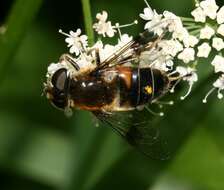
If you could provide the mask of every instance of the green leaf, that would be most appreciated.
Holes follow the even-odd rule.
[[[0,39],[0,54],[1,52],[0,61],[0,75],[2,79],[6,73],[7,68],[13,63],[12,59],[16,53],[16,51],[23,39],[26,33],[33,21],[41,5],[43,0],[16,0],[9,14],[8,18],[5,23],[6,31]]]

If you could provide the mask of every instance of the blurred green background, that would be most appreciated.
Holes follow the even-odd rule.
[[[73,30],[84,27],[81,2],[77,0],[67,0],[63,1],[47,0],[0,0],[0,25],[8,26],[5,34],[0,34],[0,190],[21,189],[56,190],[60,189],[71,190],[110,190],[114,189],[121,190],[212,190],[224,190],[224,119],[223,115],[224,103],[213,96],[206,105],[202,104],[203,95],[210,89],[212,82],[208,68],[209,60],[200,63],[200,81],[194,88],[193,94],[185,101],[179,101],[179,95],[185,91],[178,92],[174,95],[175,105],[166,109],[166,116],[155,120],[156,125],[163,129],[173,153],[170,160],[164,161],[154,160],[146,157],[131,148],[111,131],[105,127],[95,127],[93,119],[89,113],[76,111],[72,118],[66,118],[64,114],[51,106],[45,97],[41,97],[43,83],[45,79],[45,75],[48,64],[57,60],[61,54],[68,51],[64,42],[64,37],[57,33],[59,28],[65,31]],[[91,0],[92,17],[102,10],[107,10],[112,21],[121,23],[129,23],[136,19],[145,6],[144,0]],[[178,15],[189,16],[194,4],[191,0],[171,0],[167,1],[149,0],[150,5],[160,12],[164,10],[172,11]],[[126,31],[133,35],[139,34],[143,25],[130,28]],[[219,0],[218,5],[224,5],[223,1]]]

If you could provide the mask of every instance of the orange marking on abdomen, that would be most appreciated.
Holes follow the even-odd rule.
[[[120,77],[124,80],[126,85],[128,89],[130,89],[132,84],[132,69],[129,67],[117,67],[116,70],[117,68]]]
[[[95,106],[96,107],[82,105],[75,105],[75,107],[77,107],[82,110],[93,111],[101,110],[102,109],[99,105],[99,107]]]

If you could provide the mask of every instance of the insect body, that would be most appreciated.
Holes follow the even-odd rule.
[[[126,111],[135,109],[140,106],[143,106],[153,101],[165,93],[169,88],[169,78],[160,71],[155,69],[145,68],[140,68],[124,67],[120,66],[118,67],[112,68],[101,71],[99,71],[93,75],[86,75],[75,78],[67,76],[67,69],[61,69],[57,71],[52,79],[52,83],[54,84],[54,89],[50,92],[53,96],[50,98],[53,104],[60,109],[64,109],[68,106],[74,107],[86,110],[95,111],[100,111],[100,110],[108,112],[121,111]]]
[[[168,92],[177,78],[171,78],[167,73],[149,66],[142,66],[139,64],[141,54],[145,51],[153,50],[164,35],[158,36],[152,35],[150,31],[145,31],[133,40],[126,44],[111,56],[108,57],[105,61],[101,62],[97,49],[96,52],[96,62],[94,66],[80,69],[74,58],[69,55],[63,55],[55,70],[47,75],[47,82],[45,85],[45,92],[47,97],[54,106],[60,109],[65,110],[76,108],[90,111],[100,120],[108,124],[120,135],[124,138],[132,145],[136,147],[145,154],[155,157],[151,152],[158,152],[154,148],[162,145],[158,137],[157,130],[149,125],[148,119],[140,120],[142,113],[136,110],[156,101],[159,98]],[[127,65],[126,63],[132,63],[134,59],[135,63]],[[137,120],[133,116],[138,117]],[[124,112],[128,114],[123,115]]]

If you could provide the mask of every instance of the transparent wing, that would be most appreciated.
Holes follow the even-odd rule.
[[[128,62],[133,60],[137,58],[143,51],[148,51],[154,48],[157,48],[158,43],[165,37],[168,37],[170,33],[169,33],[167,29],[164,29],[163,33],[160,35],[159,36],[155,34],[152,31],[153,27],[151,30],[146,30],[142,33],[141,33],[137,36],[131,41],[126,44],[110,56],[97,67],[96,68],[94,71],[97,71],[108,67],[112,67],[117,65],[121,65]],[[159,23],[162,24],[164,23]]]
[[[151,120],[152,114],[145,110],[141,111],[118,112],[109,113],[109,114],[101,112],[93,112],[94,115],[102,122],[106,124],[115,132],[128,142],[132,146],[144,154],[154,159],[164,160],[169,158],[169,153],[165,142],[160,135],[159,129],[153,126]]]

